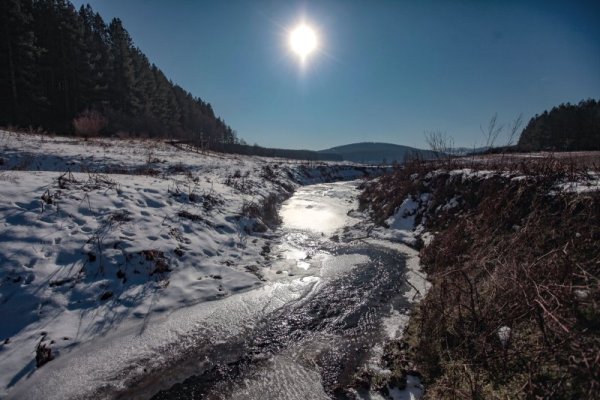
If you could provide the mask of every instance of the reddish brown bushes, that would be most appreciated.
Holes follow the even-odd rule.
[[[76,134],[81,135],[87,137],[93,136],[97,136],[107,125],[108,121],[103,115],[96,111],[92,110],[86,110],[73,120],[73,125]]]
[[[425,180],[428,171],[402,172],[383,179],[384,185],[370,187],[363,196],[363,201],[374,199],[373,214],[381,220],[387,217],[383,208],[377,210],[375,205],[387,205],[402,202],[385,197],[395,192],[404,197],[426,189],[433,197],[428,209],[427,228],[436,233],[434,241],[422,251],[422,262],[433,285],[410,324],[409,334],[412,357],[428,381],[428,398],[551,398],[556,399],[593,398],[600,390],[600,229],[600,192],[576,194],[556,191],[556,183],[568,175],[568,166],[553,161],[527,167],[531,173],[519,179],[500,174],[466,179],[439,172]],[[441,211],[438,207],[454,197],[460,198],[459,206],[449,211]],[[502,343],[500,329],[508,333],[508,341]]]

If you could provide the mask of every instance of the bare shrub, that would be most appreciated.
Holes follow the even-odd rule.
[[[425,140],[427,144],[430,149],[434,154],[437,160],[445,160],[450,161],[452,157],[454,145],[453,137],[447,135],[445,132],[437,131],[425,131]]]
[[[204,221],[204,219],[202,216],[195,214],[189,212],[184,210],[180,210],[177,215],[182,218],[188,219],[192,221],[197,222]]]
[[[158,274],[160,279],[166,279],[165,274],[171,271],[167,260],[165,256],[164,252],[157,250],[144,250],[139,253],[145,258],[145,260],[154,264],[154,267],[150,273],[150,275]]]
[[[250,175],[250,171],[246,171],[243,175],[239,169],[234,172],[234,173],[227,176],[224,182],[225,185],[232,187],[242,193],[249,194],[253,192],[253,187],[252,180],[248,178]]]
[[[258,203],[254,202],[245,202],[242,207],[242,214],[252,218],[259,218],[268,226],[272,227],[280,223],[281,221],[278,211],[279,200],[276,194],[271,194]]]
[[[51,348],[42,343],[41,343],[37,346],[36,351],[36,366],[39,368],[44,365],[48,362],[52,360],[53,360],[54,357],[53,357]]]
[[[73,125],[76,134],[86,137],[97,136],[107,125],[108,121],[103,115],[98,112],[94,110],[86,110],[80,114],[80,115],[73,119]]]

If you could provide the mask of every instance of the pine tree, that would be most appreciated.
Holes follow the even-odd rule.
[[[109,89],[109,100],[110,104],[114,109],[123,113],[129,116],[133,115],[133,101],[132,96],[135,79],[134,76],[134,68],[132,56],[132,41],[128,33],[123,27],[120,19],[114,18],[109,25],[108,29],[109,35],[109,43],[111,56],[112,66]]]
[[[126,131],[138,135],[172,137],[191,139],[201,136],[207,144],[237,142],[236,133],[216,116],[210,104],[192,95],[169,80],[160,69],[151,63],[139,48],[134,46],[133,41],[117,17],[107,26],[101,16],[88,5],[76,10],[68,0],[1,0],[0,5],[0,49],[6,57],[0,65],[0,124],[41,125],[47,129],[64,132],[72,131],[73,118],[89,110],[101,113],[109,122],[106,132]]]
[[[34,116],[36,110],[45,102],[38,88],[37,73],[37,61],[40,50],[36,44],[33,28],[32,2],[23,0],[1,0],[0,5],[0,54],[4,54],[0,67],[0,123],[23,125],[36,124],[40,122]]]
[[[80,7],[79,14],[82,25],[84,50],[82,63],[83,61],[86,67],[85,82],[84,88],[82,88],[82,96],[88,108],[95,108],[102,109],[108,105],[108,81],[110,74],[111,60],[109,50],[109,43],[108,28],[99,14],[94,12],[90,5]]]
[[[43,50],[38,62],[38,71],[41,81],[43,92],[48,101],[48,107],[42,115],[48,126],[53,129],[61,130],[70,128],[72,119],[86,104],[83,95],[87,70],[83,54],[84,45],[82,25],[79,15],[71,3],[65,0],[38,0],[33,3],[34,31],[38,44]]]

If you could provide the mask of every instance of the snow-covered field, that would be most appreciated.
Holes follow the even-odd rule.
[[[50,376],[56,368],[69,362],[69,375],[54,383],[80,387],[119,377],[109,376],[111,362],[121,359],[143,360],[150,347],[156,352],[159,344],[185,341],[180,332],[201,329],[186,313],[186,307],[244,292],[231,307],[243,314],[243,301],[264,302],[265,311],[277,304],[277,284],[263,288],[264,279],[277,279],[277,274],[262,273],[271,266],[267,244],[272,235],[268,216],[260,214],[265,200],[282,200],[301,184],[362,177],[367,169],[351,164],[319,164],[211,153],[201,154],[159,141],[96,139],[92,140],[19,134],[0,130],[0,340],[0,396],[21,397],[33,381],[43,388],[43,376]],[[99,346],[110,348],[95,364],[78,365],[74,354],[85,354],[92,360]],[[220,323],[216,311],[209,306],[202,308],[214,325]],[[37,369],[36,360],[42,364],[45,347],[51,349],[52,362]],[[310,277],[296,282],[298,294],[311,285]],[[48,388],[42,393],[62,393],[58,388]],[[239,315],[239,323],[243,328],[244,316]],[[147,366],[139,364],[140,372]]]

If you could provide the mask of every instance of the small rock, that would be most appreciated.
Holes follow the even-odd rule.
[[[113,292],[111,291],[107,291],[103,293],[100,298],[100,301],[105,301],[113,297]]]
[[[36,349],[36,366],[39,368],[45,364],[53,359],[51,348],[46,346],[45,344],[40,343]]]

